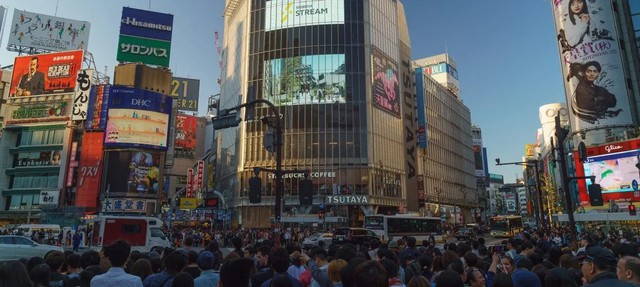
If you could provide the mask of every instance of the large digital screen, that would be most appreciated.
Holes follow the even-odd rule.
[[[138,196],[142,197],[151,196],[156,196],[158,192],[160,173],[160,164],[161,154],[156,152],[131,151],[108,152],[108,158],[107,185],[111,196]]]
[[[75,91],[76,82],[78,71],[82,68],[83,56],[83,51],[77,50],[54,53],[23,56],[15,58],[10,91],[9,93],[11,97],[33,96],[42,94],[71,93]]]
[[[344,0],[272,0],[266,2],[265,17],[265,31],[304,26],[315,25],[344,24]]]
[[[377,48],[372,46],[372,50],[371,54],[372,60],[372,78],[372,95],[373,105],[378,108],[397,117],[400,117],[400,86],[397,62]]]
[[[293,105],[316,104],[345,103],[345,56],[342,54],[326,54],[322,55],[312,55],[269,60],[265,62],[263,98],[267,99],[275,105]]]
[[[90,23],[85,21],[80,21],[20,10],[14,9],[13,17],[8,40],[8,47],[27,47],[52,51],[83,50],[87,49],[90,31]]]
[[[171,102],[167,96],[150,91],[118,86],[111,86],[108,109],[108,114],[105,137],[105,146],[108,147],[118,146],[122,147],[127,146],[136,146],[165,149],[167,148],[169,117],[171,113]]]
[[[633,192],[632,181],[640,179],[639,171],[636,167],[638,160],[639,150],[633,150],[616,153],[606,154],[590,157],[588,157],[587,161],[583,164],[585,176],[595,176],[595,183],[601,185],[603,194],[609,193],[626,192]],[[586,180],[587,188],[591,184],[591,180]]]

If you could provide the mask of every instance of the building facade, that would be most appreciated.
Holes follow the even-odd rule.
[[[228,207],[235,208],[232,224],[249,227],[268,226],[273,220],[276,185],[273,174],[263,170],[275,168],[275,158],[264,138],[268,127],[260,120],[274,116],[283,124],[283,169],[289,172],[284,177],[284,198],[281,222],[317,223],[319,205],[324,203],[328,196],[365,196],[366,204],[327,204],[323,223],[360,225],[365,214],[394,214],[410,203],[417,210],[417,182],[415,162],[415,109],[412,71],[410,67],[410,45],[403,7],[401,1],[377,1],[331,0],[289,4],[279,0],[228,0],[226,5],[220,109],[227,109],[257,99],[266,99],[273,103],[281,116],[276,116],[264,106],[258,105],[240,110],[242,121],[238,127],[219,131],[216,136],[217,149],[216,154],[217,189],[227,200]],[[256,168],[264,169],[257,175],[262,179],[262,199],[260,204],[250,204],[248,198],[248,179],[253,176]],[[313,205],[300,206],[298,182],[308,175],[314,184]]]

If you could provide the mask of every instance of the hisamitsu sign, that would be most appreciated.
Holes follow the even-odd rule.
[[[326,196],[325,204],[330,205],[354,205],[369,204],[369,200],[367,196],[361,195],[329,195],[331,196]]]

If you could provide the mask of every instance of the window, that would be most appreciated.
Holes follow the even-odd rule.
[[[136,224],[123,224],[122,227],[122,233],[125,234],[134,234],[141,233],[141,226]]]
[[[30,240],[26,238],[20,237],[15,237],[15,244],[20,245],[33,245],[33,242]]]
[[[15,238],[10,236],[6,236],[4,237],[0,237],[0,244],[13,244],[13,238]]]

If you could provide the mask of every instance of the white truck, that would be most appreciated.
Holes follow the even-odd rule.
[[[90,249],[99,250],[104,246],[108,246],[117,240],[125,240],[131,245],[132,251],[137,250],[143,252],[148,252],[155,247],[170,247],[171,244],[167,237],[162,231],[162,220],[152,217],[103,215],[93,219],[88,222],[88,229],[91,234],[90,239]]]

